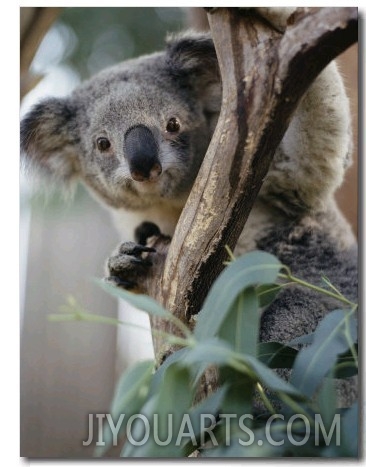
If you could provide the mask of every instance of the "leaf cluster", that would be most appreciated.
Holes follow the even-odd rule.
[[[336,392],[337,379],[350,378],[358,373],[356,310],[357,306],[346,298],[324,277],[325,289],[297,278],[273,256],[256,250],[230,262],[213,285],[197,318],[193,333],[187,326],[149,297],[137,295],[103,284],[104,288],[150,314],[172,321],[184,337],[166,334],[167,341],[181,347],[156,369],[153,361],[139,363],[123,375],[116,389],[110,412],[116,429],[113,434],[109,424],[105,424],[103,436],[105,444],[97,448],[96,455],[101,456],[123,435],[125,439],[121,453],[121,457],[186,457],[198,449],[201,457],[259,457],[298,456],[357,457],[358,403],[349,408],[338,408]],[[285,345],[279,342],[259,342],[260,316],[261,310],[275,299],[280,290],[294,283],[339,300],[341,308],[328,313],[318,326],[314,333],[303,336]],[[218,387],[203,400],[196,402],[203,376],[211,368],[217,368]],[[81,310],[72,301],[65,313],[53,319],[98,319]],[[132,440],[142,440],[147,427],[142,423],[127,424],[128,418],[137,414],[143,415],[153,431],[144,443],[136,445]],[[291,375],[285,378],[280,376],[281,371]],[[118,426],[120,414],[126,414]]]

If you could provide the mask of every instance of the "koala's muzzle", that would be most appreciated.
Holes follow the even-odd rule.
[[[126,132],[125,139],[125,156],[130,168],[131,177],[135,180],[140,182],[147,181],[155,181],[160,176],[162,169],[158,155],[158,145],[150,129],[143,125],[139,125],[131,128]]]

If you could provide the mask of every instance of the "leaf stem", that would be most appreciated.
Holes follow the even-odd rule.
[[[270,401],[265,393],[263,386],[258,382],[257,382],[256,386],[259,393],[265,406],[269,411],[271,414],[275,414],[276,412]]]
[[[229,263],[236,260],[236,258],[231,249],[228,245],[225,245],[225,248],[228,254],[229,258],[228,264]]]
[[[145,331],[150,332],[150,329],[140,325],[128,322],[123,321],[115,318],[107,317],[84,311],[74,311],[70,312],[66,311],[58,314],[56,313],[47,315],[48,320],[53,322],[76,321],[94,322],[104,324],[112,325],[116,326],[121,325],[125,325],[137,328]]]
[[[172,313],[168,312],[170,316],[163,317],[163,319],[167,319],[169,321],[179,329],[184,335],[188,340],[193,338],[193,334],[187,325],[174,315]]]
[[[342,295],[323,288],[312,284],[304,280],[298,278],[292,275],[289,269],[286,266],[287,274],[279,273],[278,276],[279,278],[288,280],[292,283],[294,283],[328,296],[333,298],[352,307],[353,308],[358,306],[346,298]],[[290,284],[285,284],[288,285]]]
[[[165,337],[169,343],[182,346],[183,347],[194,347],[197,343],[197,342],[193,337],[193,335],[187,338],[176,336],[178,335],[171,334],[167,332],[152,328],[151,330],[152,334],[157,335],[155,336]]]

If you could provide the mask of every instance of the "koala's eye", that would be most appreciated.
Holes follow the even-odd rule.
[[[105,137],[101,137],[97,139],[97,146],[99,150],[103,152],[104,151],[108,150],[111,146],[111,145],[110,141],[106,138]]]
[[[168,122],[166,127],[166,131],[170,133],[175,133],[179,131],[180,127],[180,123],[178,119],[174,117],[172,118],[170,118]]]

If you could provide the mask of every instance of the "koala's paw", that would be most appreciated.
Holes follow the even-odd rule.
[[[140,289],[152,265],[152,262],[148,255],[155,252],[156,249],[132,242],[126,242],[121,244],[116,254],[110,257],[107,261],[106,270],[107,268],[107,275],[105,281],[119,287],[129,290]]]

